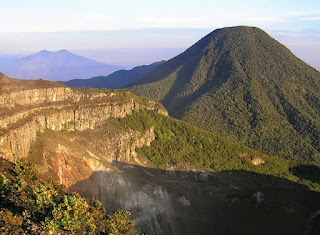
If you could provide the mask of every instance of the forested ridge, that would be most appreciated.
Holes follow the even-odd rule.
[[[161,65],[129,89],[137,94],[150,97],[162,102],[169,111],[170,115],[237,142],[272,155],[276,155],[291,159],[320,161],[320,73],[295,56],[284,46],[260,29],[252,27],[240,26],[228,28],[217,29],[199,41],[183,53]]]

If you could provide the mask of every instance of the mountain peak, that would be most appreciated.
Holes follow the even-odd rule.
[[[123,67],[110,65],[95,61],[73,53],[65,49],[61,50],[55,51],[42,50],[34,54],[10,62],[10,67],[3,63],[0,64],[0,70],[11,77],[29,78],[34,79],[41,78],[56,81],[63,81],[77,78],[82,79],[98,76],[107,75]]]
[[[250,26],[240,25],[239,26],[235,26],[225,27],[214,30],[214,31],[218,30],[219,31],[241,31],[243,32],[248,31],[252,30],[250,31],[254,31],[265,32],[262,29],[254,26]]]
[[[49,51],[44,49],[44,50],[39,51],[38,54],[45,54],[49,53]]]
[[[65,49],[63,49],[56,51],[49,51],[45,49],[42,50],[37,53],[43,54],[52,53],[71,53],[71,52]]]
[[[219,48],[220,51],[230,53],[241,54],[244,56],[252,57],[252,55],[256,53],[255,49],[259,48],[259,50],[271,50],[273,53],[275,48],[280,49],[287,54],[290,51],[284,46],[271,37],[265,32],[261,29],[256,27],[246,26],[236,26],[232,27],[229,27],[217,29],[210,33],[199,41],[192,47],[185,52],[190,52],[193,54],[195,49],[196,52],[201,52],[211,50],[216,50]]]
[[[320,159],[320,148],[318,142],[320,138],[319,94],[320,86],[320,73],[299,59],[288,49],[259,28],[243,26],[218,29],[210,33],[181,54],[163,64],[140,80],[130,89],[137,94],[150,97],[162,102],[169,111],[172,116],[182,119],[203,128],[240,142],[250,147],[258,149],[268,153],[289,158],[297,158],[308,160]],[[284,142],[290,139],[290,143]]]
[[[45,49],[40,51],[36,54],[48,55],[46,54],[74,54],[69,51],[65,49],[63,49],[53,52],[54,51],[49,51]]]
[[[213,31],[206,36],[212,36],[218,34],[222,34],[226,33],[230,36],[232,36],[232,34],[240,34],[244,35],[254,33],[256,33],[268,35],[266,32],[261,29],[257,27],[251,26],[231,26],[233,27],[229,27],[219,28]]]
[[[69,51],[65,49],[61,49],[61,50],[56,51],[56,53],[60,53],[69,54],[74,54]]]

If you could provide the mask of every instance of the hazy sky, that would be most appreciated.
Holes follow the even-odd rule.
[[[319,28],[320,16],[320,0],[244,0],[238,1],[224,0],[220,1],[210,0],[163,0],[159,1],[147,0],[64,0],[1,0],[0,21],[1,23],[0,32],[41,32],[64,31],[91,30],[127,29],[148,28],[213,28],[243,24],[256,25],[268,29],[284,29],[297,30],[309,28]]]
[[[320,61],[320,0],[247,0],[237,1],[225,0],[221,1],[209,0],[163,0],[159,1],[145,0],[20,0],[1,0],[0,9],[0,53],[15,53],[45,49],[52,50],[66,49],[75,50],[82,50],[128,48],[140,47],[145,48],[183,48],[189,46],[207,33],[217,28],[222,27],[240,25],[248,25],[260,27],[285,44],[290,48],[313,60]],[[304,46],[309,49],[304,50]]]

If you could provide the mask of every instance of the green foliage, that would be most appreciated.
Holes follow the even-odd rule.
[[[149,74],[130,89],[134,94],[147,96],[162,102],[172,116],[188,122],[201,128],[245,145],[272,155],[276,155],[291,159],[314,161],[320,161],[320,73],[296,57],[286,48],[260,29],[249,27],[233,27],[216,30],[205,37],[183,53],[163,64]]]
[[[140,110],[142,111],[135,112],[131,115],[123,119],[122,118],[118,118],[117,120],[120,125],[120,127],[127,128],[129,127],[134,130],[141,132],[143,132],[151,128],[152,125],[154,125],[154,119],[148,114],[152,112],[149,112],[144,110]]]
[[[44,219],[43,216],[49,215],[51,211],[53,211],[56,206],[56,204],[60,199],[61,201],[58,189],[57,186],[52,183],[47,184],[43,184],[43,182],[42,182],[37,181],[33,188],[31,192],[30,193],[30,198],[36,203],[33,203],[37,206],[29,209],[32,209],[32,213],[36,218],[41,219],[39,220]]]
[[[128,218],[130,212],[123,212],[124,216],[118,216],[118,211],[113,215],[108,215],[106,210],[99,201],[93,198],[89,204],[86,200],[77,194],[68,194],[63,190],[63,186],[56,183],[51,180],[46,181],[40,178],[36,169],[29,163],[24,160],[19,161],[16,165],[11,164],[3,159],[0,159],[2,165],[0,175],[0,190],[1,196],[0,207],[0,231],[4,232],[13,231],[31,233],[42,233],[91,234],[104,234],[109,230],[114,232],[114,234],[136,234],[134,230],[134,222]],[[113,223],[120,224],[126,226],[124,231],[120,225],[118,232],[117,227],[114,227]],[[108,228],[109,224],[113,227]]]
[[[0,174],[0,188],[4,188],[10,181],[2,174]]]
[[[155,128],[156,139],[151,143],[150,147],[146,146],[136,150],[140,154],[145,156],[156,165],[165,168],[182,163],[199,167],[210,171],[233,170],[239,169],[270,175],[278,176],[295,181],[299,179],[291,173],[290,168],[294,163],[289,160],[264,154],[239,144],[235,143],[206,131],[175,119],[157,114],[153,111],[141,110],[124,119],[117,119],[118,124],[124,128],[130,128],[141,132],[153,127]],[[266,164],[254,165],[250,157],[263,159]],[[309,184],[310,182],[304,181],[303,183],[308,185],[316,190],[318,186]]]
[[[70,195],[64,195],[63,202],[59,203],[58,205],[54,207],[52,211],[53,219],[47,219],[46,223],[47,222],[49,230],[53,231],[59,228],[63,228],[65,230],[70,231],[73,233],[93,233],[95,230],[95,226],[94,221],[89,211],[89,206],[85,199],[76,194],[72,194]]]
[[[129,218],[131,215],[131,213],[127,211],[119,210],[112,215],[108,216],[107,229],[107,234],[114,235],[122,234],[126,234],[131,235],[136,234],[136,231],[132,229],[135,225],[134,221],[129,219]]]

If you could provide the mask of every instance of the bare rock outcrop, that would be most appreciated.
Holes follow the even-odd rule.
[[[126,91],[114,92],[104,89],[72,89],[62,84],[39,80],[22,80],[9,78],[1,73],[0,81],[0,156],[14,162],[18,159],[26,157],[32,144],[36,139],[38,133],[41,133],[48,129],[60,131],[82,131],[90,129],[93,130],[97,125],[101,125],[111,117],[116,118],[123,118],[143,107]],[[157,110],[160,114],[166,114],[166,110],[159,108],[154,104],[144,108]],[[134,152],[134,148],[129,150]]]
[[[241,156],[240,157],[246,158],[248,160],[253,164],[257,166],[258,165],[262,165],[266,163],[265,160],[253,154],[247,153],[243,153],[239,155]]]

